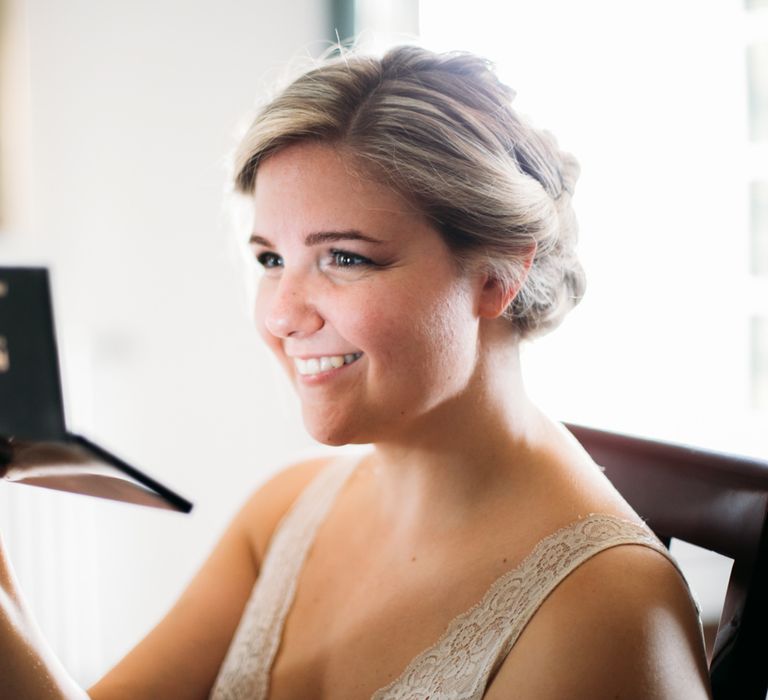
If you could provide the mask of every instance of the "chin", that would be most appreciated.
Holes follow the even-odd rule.
[[[307,430],[313,439],[322,444],[336,447],[351,444],[358,444],[363,441],[356,440],[349,436],[346,431],[338,431],[316,430],[308,427]]]
[[[341,421],[332,423],[326,420],[313,421],[304,416],[304,424],[307,431],[313,439],[322,444],[330,446],[341,446],[351,444],[367,444],[371,442],[370,436],[362,435],[359,426],[354,426],[351,420]]]

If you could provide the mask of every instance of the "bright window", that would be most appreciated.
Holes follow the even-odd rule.
[[[768,454],[765,406],[754,400],[764,379],[755,319],[768,318],[768,276],[754,274],[764,266],[765,187],[768,171],[760,110],[765,110],[765,68],[756,58],[768,41],[766,12],[729,0],[654,0],[633,4],[594,0],[520,0],[516,2],[421,0],[419,28],[422,44],[436,50],[468,49],[493,59],[503,79],[518,92],[517,107],[538,125],[554,132],[563,147],[577,155],[583,168],[574,203],[580,220],[582,257],[588,273],[588,295],[559,331],[532,344],[526,351],[527,382],[534,397],[556,417],[606,428],[760,456]]]

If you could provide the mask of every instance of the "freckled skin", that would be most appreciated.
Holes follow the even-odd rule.
[[[256,301],[256,320],[262,336],[296,384],[307,429],[317,440],[331,445],[372,442],[409,428],[403,421],[428,420],[431,411],[460,393],[469,382],[476,363],[478,322],[474,309],[475,278],[458,272],[454,258],[438,231],[395,192],[349,167],[349,156],[322,144],[298,144],[272,155],[258,170],[254,201],[254,232],[271,243],[273,247],[256,246],[257,257],[267,249],[280,257],[281,266],[266,273],[260,282]],[[297,375],[291,356],[324,355],[339,351],[364,353],[362,358],[339,374],[338,380],[308,387]],[[315,231],[359,231],[382,242],[343,241],[315,246],[305,246],[305,237]],[[340,248],[373,260],[374,266],[337,268],[326,263],[330,249]]]

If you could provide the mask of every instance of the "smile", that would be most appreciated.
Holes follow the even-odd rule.
[[[333,370],[352,363],[359,359],[363,354],[359,352],[343,355],[325,356],[305,359],[299,358],[293,358],[298,373],[303,376],[310,376]]]

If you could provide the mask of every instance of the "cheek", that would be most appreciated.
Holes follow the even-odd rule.
[[[476,360],[478,328],[478,318],[473,312],[472,294],[457,282],[440,297],[436,299],[425,321],[426,327],[425,332],[426,342],[430,344],[434,372],[444,381],[450,383],[458,381],[461,385],[472,371]]]
[[[457,380],[463,383],[466,372],[470,372],[474,362],[474,354],[476,350],[477,330],[476,322],[467,311],[462,299],[457,299],[449,296],[436,305],[426,322],[423,335],[423,342],[427,349],[429,365],[434,380],[449,383]]]
[[[359,340],[362,347],[370,351],[375,366],[377,360],[389,366],[395,364],[403,369],[420,369],[426,374],[442,373],[450,370],[458,354],[462,360],[468,359],[468,351],[475,347],[471,329],[475,327],[468,295],[456,288],[442,288],[436,287],[412,289],[410,293],[397,293],[390,289],[390,294],[382,297],[372,296],[360,302],[365,311],[346,327]]]

